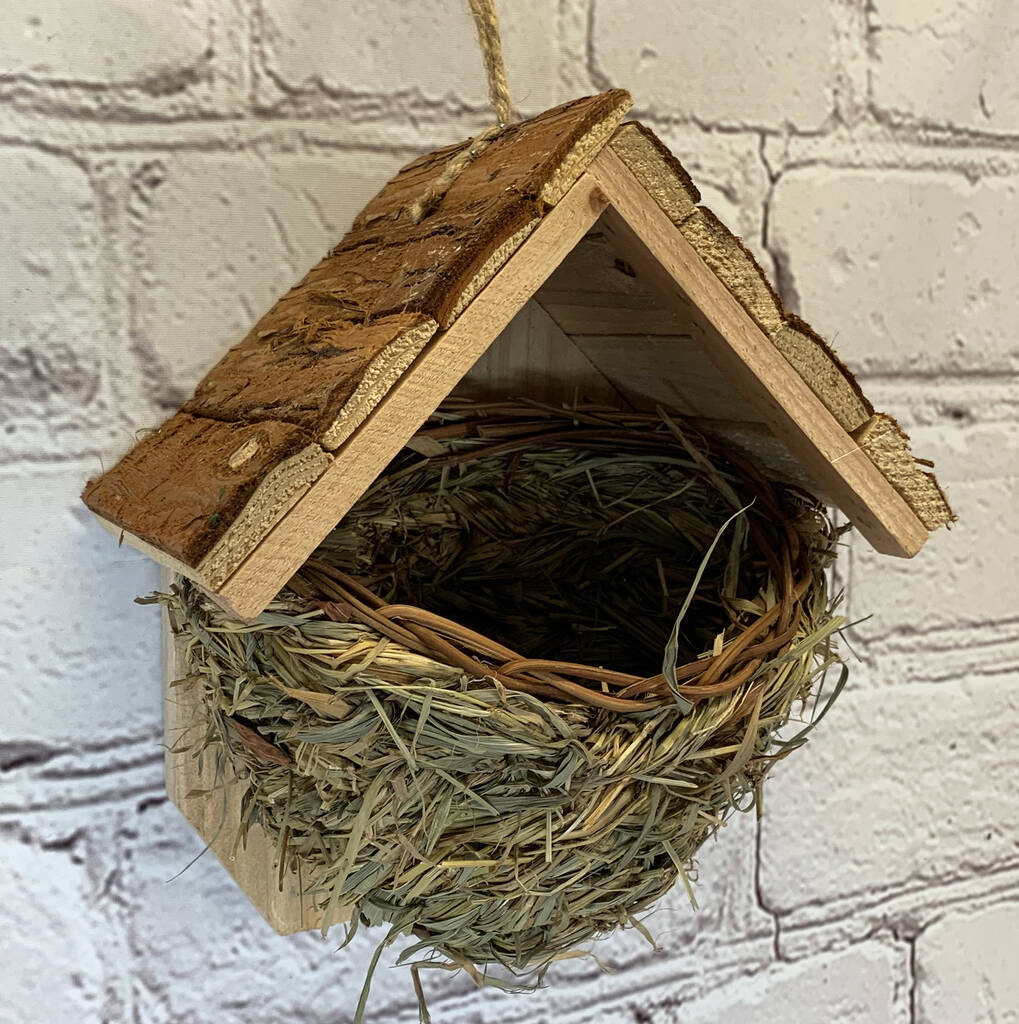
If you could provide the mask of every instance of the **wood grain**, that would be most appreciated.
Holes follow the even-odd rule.
[[[679,224],[694,213],[701,199],[700,194],[689,175],[665,144],[648,128],[637,121],[622,125],[611,141],[610,146],[624,162],[642,187],[674,223]]]
[[[767,426],[824,494],[834,499],[880,551],[913,554],[927,537],[923,525],[851,438],[818,381],[805,385],[760,325],[784,317],[776,338],[800,339],[765,284],[751,289],[755,302],[740,300],[747,279],[761,277],[751,258],[721,226],[693,204],[697,194],[647,129],[624,128],[559,205],[548,210],[541,204],[539,182],[566,181],[629,102],[625,93],[609,93],[564,106],[511,130],[469,167],[424,227],[403,222],[403,201],[439,172],[452,149],[414,161],[368,206],[344,241],[259,323],[258,328],[203,382],[194,401],[86,490],[85,501],[127,541],[198,578],[227,609],[248,618],[258,612],[446,394],[466,375],[470,387],[564,401],[580,387],[594,400],[621,399],[644,406],[658,403],[719,423]],[[409,267],[417,289],[441,264],[443,307],[432,319],[413,303],[374,320],[358,289],[393,288]],[[515,333],[484,352],[540,284],[536,301],[551,319]],[[449,239],[468,239],[484,227],[489,241],[462,266],[447,250]],[[608,201],[603,232],[579,241]],[[527,196],[527,218],[502,220],[502,210],[520,210],[520,195]],[[449,328],[427,337],[466,301],[467,305]],[[855,423],[868,408],[861,398],[852,409]],[[670,180],[648,192],[656,173]],[[799,348],[787,354],[809,367]],[[503,145],[505,159],[487,164]],[[335,270],[351,268],[353,284]]]
[[[447,328],[461,305],[461,296],[472,284],[476,289],[478,275],[505,242],[542,217],[546,185],[572,184],[594,154],[584,154],[592,131],[605,143],[632,102],[624,90],[614,90],[567,103],[509,128],[460,173],[436,210],[418,224],[409,217],[409,208],[431,179],[441,174],[447,157],[410,164],[366,206],[352,228],[321,263],[277,305],[282,312],[324,295],[342,296],[344,301],[375,317],[419,311]]]
[[[555,290],[543,293],[539,301],[543,307],[566,334],[571,336],[594,335],[620,336],[626,334],[634,336],[674,336],[677,332],[674,314],[657,300],[647,301],[645,297],[608,293],[568,292]]]
[[[575,336],[573,340],[577,347],[606,378],[611,380],[632,406],[653,410],[657,404],[684,415],[722,421],[763,422],[762,416],[755,405],[745,401],[705,352],[701,343],[693,337],[688,326],[687,333],[655,336],[609,335]],[[681,330],[683,326],[676,317],[673,323],[673,331]]]
[[[497,400],[525,397],[556,405],[580,402],[606,403],[625,406],[626,400],[618,389],[570,337],[563,332],[536,300],[531,299],[469,371],[454,393],[479,400]]]
[[[761,422],[761,416],[754,405],[740,400],[731,383],[693,336],[698,319],[708,326],[699,310],[691,304],[682,314],[651,292],[624,259],[609,246],[598,223],[538,290],[535,299],[566,332],[580,352],[635,406],[652,410],[657,404],[686,415],[726,421]]]
[[[336,424],[366,379],[379,378],[382,395],[433,335],[438,324],[423,314],[401,314],[355,325],[338,315],[335,307],[307,306],[298,317],[276,318],[261,322],[242,342],[231,349],[197,386],[194,397],[184,404],[183,411],[224,421],[280,420],[300,426],[326,448],[336,447],[330,440]]]
[[[313,462],[323,469],[321,450],[340,446],[412,362],[439,324],[446,328],[521,243],[612,134],[632,101],[624,90],[613,90],[564,104],[508,129],[463,170],[435,210],[418,223],[410,215],[409,204],[444,167],[449,151],[414,162],[384,188],[335,248],[259,320],[247,337],[211,370],[185,407],[85,490],[84,501],[98,514],[149,545],[190,566],[215,588],[294,502],[294,476],[277,465],[305,448],[299,476],[307,483]],[[231,461],[256,431],[261,439],[239,472]],[[272,508],[274,487],[282,499]],[[257,495],[258,509],[247,507]]]
[[[608,245],[603,235],[596,226],[569,255],[541,287],[537,300],[567,335],[673,335],[677,333],[675,315],[660,297],[652,294],[635,278],[633,270]]]
[[[684,316],[692,305],[700,310],[712,329],[699,338],[709,356],[733,383],[734,387],[759,409],[764,421],[879,552],[905,557],[913,556],[927,540],[927,530],[893,487],[784,358],[660,208],[652,202],[617,155],[607,148],[593,161],[588,173],[599,182],[613,208],[602,219],[608,240],[646,282]]]
[[[505,203],[507,190],[536,199],[560,167],[569,162],[584,137],[595,127],[607,128],[606,142],[632,102],[625,90],[612,90],[571,101],[529,119],[509,126],[478,158],[470,163],[456,179],[439,210],[424,221],[425,233],[434,233],[434,225],[443,225],[446,214],[456,210],[470,210],[493,199]],[[359,246],[383,233],[399,242],[401,230],[412,233],[417,229],[404,216],[406,210],[444,169],[447,161],[470,141],[466,140],[413,160],[360,212],[347,236],[336,250]],[[587,163],[574,167],[571,185]]]
[[[226,422],[181,412],[142,439],[114,468],[86,486],[82,499],[93,512],[185,564],[197,566],[203,556],[219,542],[274,470],[285,470],[285,463],[293,458],[303,471],[328,461],[312,436],[299,426],[272,419],[253,423]]]

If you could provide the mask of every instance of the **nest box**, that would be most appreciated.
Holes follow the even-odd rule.
[[[889,555],[911,557],[952,514],[933,475],[917,463],[896,420],[873,409],[850,372],[806,322],[786,312],[752,255],[705,206],[680,163],[649,129],[636,122],[620,124],[632,100],[616,90],[563,105],[506,130],[462,171],[436,208],[416,223],[408,211],[463,145],[443,148],[411,162],[364,208],[345,237],[219,361],[180,410],[84,490],[84,501],[111,532],[202,587],[240,620],[256,617],[439,404],[453,392],[481,398],[530,397],[553,403],[592,402],[678,411],[747,451],[776,478],[797,481],[841,510],[873,547]],[[271,845],[258,837],[235,851],[238,784],[228,786],[228,819],[222,828],[223,800],[199,775],[195,760],[181,752],[180,736],[200,711],[187,684],[166,691],[169,793],[277,930],[286,932],[323,923],[302,900],[297,880],[277,878]],[[172,634],[167,637],[167,679],[177,680]]]

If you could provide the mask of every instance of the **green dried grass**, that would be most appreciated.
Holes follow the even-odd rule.
[[[664,418],[628,417],[624,427],[651,437],[650,451],[611,442],[578,447],[544,441],[478,458],[476,451],[523,432],[528,421],[571,430],[564,413],[512,405],[482,410],[451,405],[415,445],[445,460],[404,452],[323,543],[314,559],[356,577],[387,602],[416,604],[473,627],[527,656],[597,664],[642,676],[726,650],[742,628],[781,600],[782,584],[756,544],[780,537],[788,522],[810,571],[793,637],[732,691],[700,700],[695,683],[676,683],[628,714],[525,692],[411,649],[358,621],[332,621],[315,595],[331,578],[309,567],[249,626],[233,621],[187,582],[167,599],[186,638],[189,672],[201,674],[211,715],[201,747],[222,743],[249,786],[242,813],[244,826],[257,821],[275,841],[282,868],[296,869],[321,907],[352,906],[354,923],[391,925],[389,937],[416,936],[400,962],[467,970],[480,982],[512,984],[487,970],[498,964],[513,978],[540,980],[550,963],[614,928],[634,924],[680,878],[690,893],[694,854],[734,811],[759,806],[760,784],[771,764],[803,742],[810,725],[785,742],[778,738],[799,704],[802,713],[829,668],[839,663],[834,636],[843,623],[828,595],[824,571],[834,557],[837,534],[818,503],[793,489],[775,488],[785,519],[760,507],[759,487],[713,442]],[[621,418],[594,413],[574,416],[577,427],[621,426]],[[255,729],[269,752],[243,741],[235,723]],[[468,436],[451,436],[463,422],[475,422]]]

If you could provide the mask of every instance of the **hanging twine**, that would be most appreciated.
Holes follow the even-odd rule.
[[[416,224],[436,208],[462,172],[497,138],[504,132],[514,117],[506,75],[495,0],[469,0],[485,65],[490,101],[496,113],[497,122],[476,136],[448,161],[443,171],[409,207],[412,222]]]
[[[501,127],[507,126],[512,118],[512,105],[507,82],[498,21],[494,0],[469,0],[472,15],[474,19],[485,64],[488,83],[490,100],[497,116],[497,121]]]

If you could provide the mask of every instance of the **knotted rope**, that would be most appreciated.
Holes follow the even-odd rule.
[[[469,0],[485,65],[490,100],[495,111],[497,122],[476,136],[449,160],[442,172],[409,207],[412,222],[416,224],[436,208],[462,172],[497,138],[504,132],[513,118],[513,111],[506,75],[495,0]]]

